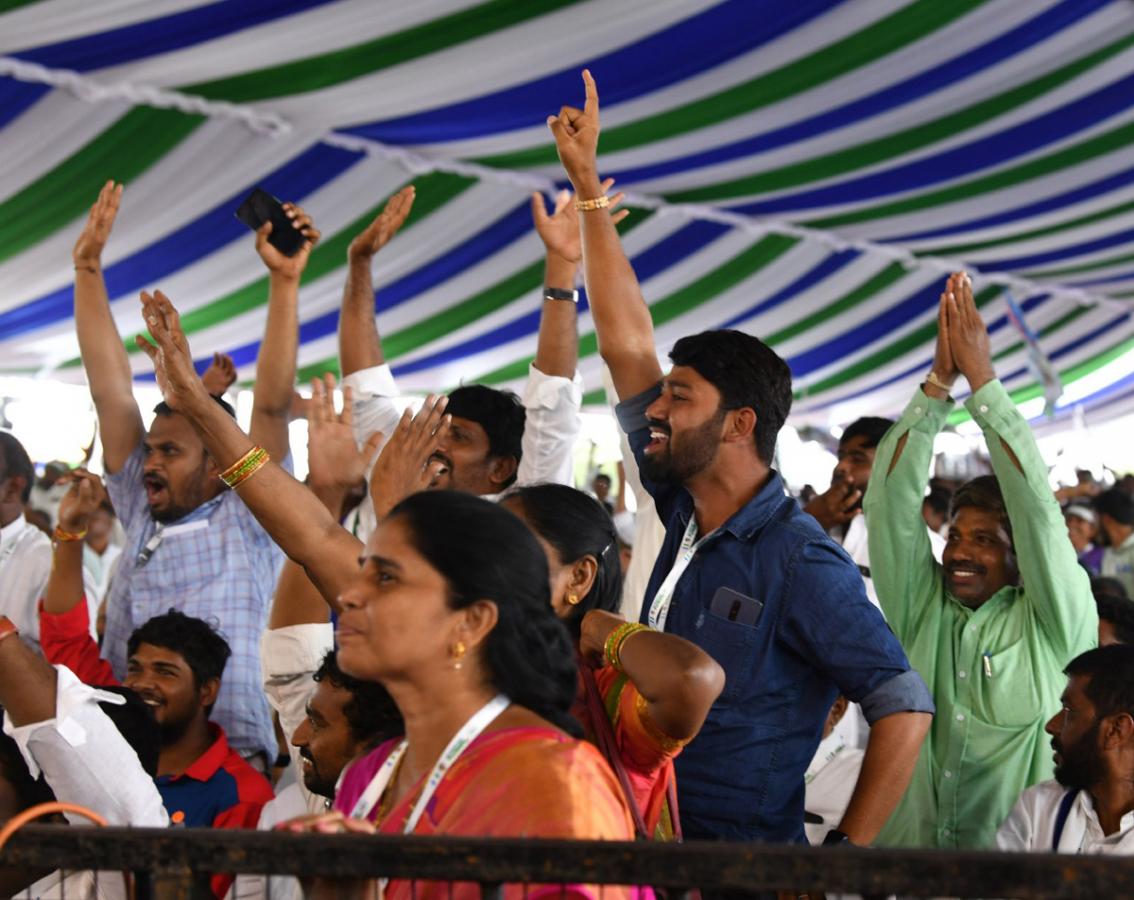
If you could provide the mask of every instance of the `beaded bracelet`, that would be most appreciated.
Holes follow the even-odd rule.
[[[609,197],[605,194],[596,198],[575,201],[575,208],[579,211],[590,211],[607,208],[609,207],[610,203]]]
[[[270,460],[270,456],[263,448],[256,446],[247,453],[220,475],[222,481],[229,489],[234,489],[262,467]]]
[[[604,662],[620,672],[625,672],[621,660],[621,653],[623,645],[630,636],[639,632],[651,630],[648,626],[634,622],[628,622],[620,625],[611,632],[604,644]]]

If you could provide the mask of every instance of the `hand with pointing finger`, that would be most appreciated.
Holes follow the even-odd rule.
[[[600,196],[602,192],[597,165],[597,150],[600,127],[597,86],[588,69],[582,72],[585,90],[585,103],[582,109],[564,105],[557,116],[548,116],[547,123],[554,137],[559,158],[578,196],[583,199],[591,199]]]

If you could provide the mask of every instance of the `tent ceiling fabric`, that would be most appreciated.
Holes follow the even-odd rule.
[[[376,265],[376,307],[388,357],[406,391],[436,389],[472,379],[518,387],[535,350],[543,249],[531,226],[527,194],[563,178],[543,119],[565,102],[582,103],[581,68],[594,72],[604,107],[600,163],[632,197],[623,239],[654,313],[661,355],[683,334],[718,325],[745,329],[768,340],[791,364],[797,388],[795,423],[835,424],[869,411],[895,413],[932,358],[937,296],[950,266],[973,269],[1001,375],[1020,401],[1041,394],[1023,340],[1006,315],[1009,293],[1067,386],[1101,371],[1134,344],[1134,3],[1102,0],[762,0],[590,0],[376,3],[369,0],[101,0],[0,1],[0,371],[80,380],[71,306],[69,250],[90,202],[108,177],[127,182],[124,206],[104,264],[115,313],[125,336],[140,328],[137,292],[158,286],[178,302],[197,357],[232,353],[244,378],[252,377],[268,290],[249,235],[231,213],[256,184],[308,208],[324,233],[301,290],[301,373],[335,369],[337,313],[349,240],[403,183],[418,185],[413,216]],[[1090,416],[1133,408],[1131,382],[1119,377],[1077,395]],[[585,302],[580,314],[581,369],[592,401],[602,402],[600,363]],[[145,357],[131,354],[139,378],[151,377]]]

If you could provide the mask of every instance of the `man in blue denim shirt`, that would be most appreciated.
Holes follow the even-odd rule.
[[[735,331],[706,332],[675,344],[672,371],[663,380],[650,315],[606,207],[597,171],[598,99],[594,81],[584,72],[588,100],[583,110],[566,107],[549,121],[560,157],[580,199],[586,282],[600,349],[621,398],[618,414],[667,533],[646,596],[642,621],[693,641],[711,653],[727,672],[726,687],[699,734],[676,760],[683,829],[687,837],[803,842],[804,773],[815,752],[828,710],[839,692],[861,705],[873,727],[856,790],[843,819],[826,841],[870,844],[905,791],[934,709],[928,690],[866,594],[853,561],[786,495],[781,477],[771,468],[777,435],[791,406],[791,378],[787,365],[758,339]]]

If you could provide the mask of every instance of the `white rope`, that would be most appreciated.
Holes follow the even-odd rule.
[[[1082,306],[1098,306],[1129,313],[1130,306],[1118,300],[1084,290],[1037,282],[1006,272],[985,272],[965,260],[916,255],[905,247],[862,240],[847,240],[834,232],[812,229],[781,221],[760,219],[701,204],[672,204],[657,196],[626,192],[626,204],[655,210],[661,215],[675,215],[689,219],[715,222],[758,237],[774,234],[818,244],[834,252],[850,250],[895,261],[907,269],[926,269],[943,274],[965,269],[975,282],[1002,286],[1028,296],[1047,293],[1057,299]],[[58,87],[89,103],[121,100],[137,105],[176,109],[187,113],[238,121],[258,134],[276,138],[292,133],[293,125],[279,115],[224,101],[214,101],[188,94],[124,82],[106,85],[71,70],[52,69],[10,57],[0,57],[0,73],[19,80]],[[322,142],[335,147],[391,160],[415,175],[443,172],[526,190],[552,194],[559,188],[552,179],[530,173],[489,167],[440,156],[429,155],[361,137],[332,131],[322,136]]]

